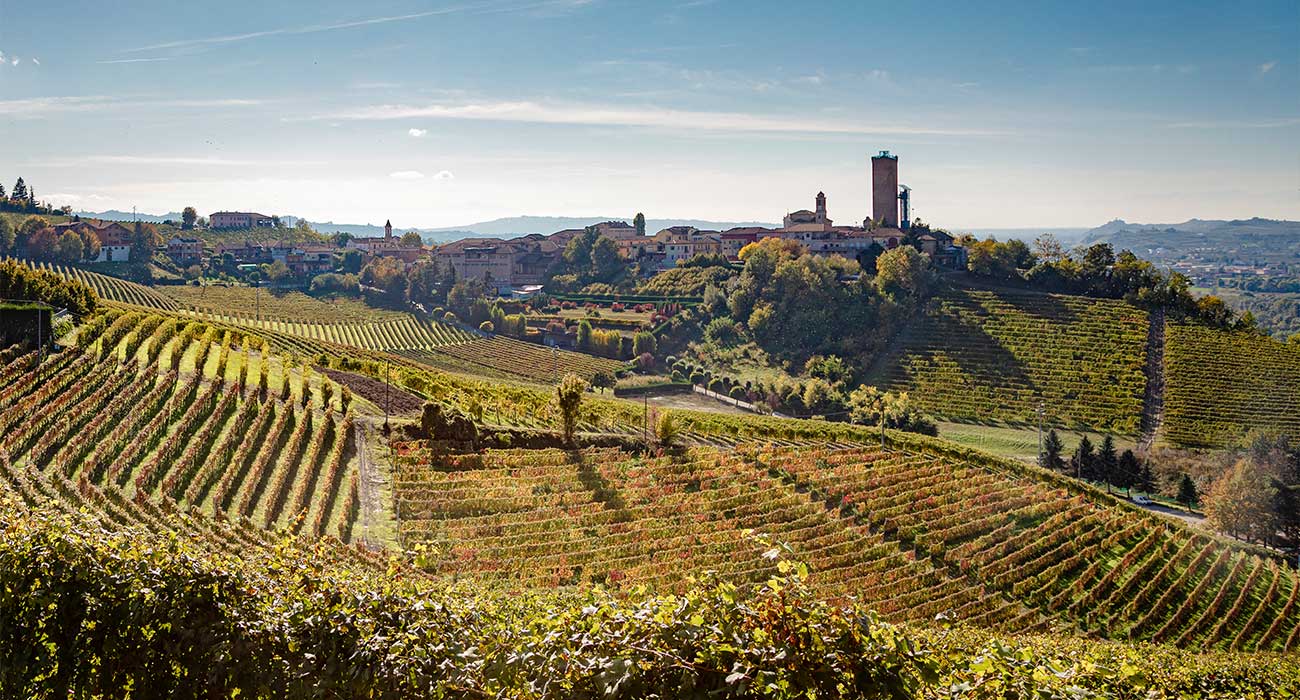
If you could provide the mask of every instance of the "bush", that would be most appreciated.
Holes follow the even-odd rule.
[[[495,327],[491,321],[484,321],[479,324],[479,330],[485,333],[492,333],[495,331]]]

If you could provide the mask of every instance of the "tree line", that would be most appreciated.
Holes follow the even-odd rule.
[[[23,177],[18,177],[11,190],[7,194],[4,187],[0,183],[0,212],[40,214],[69,214],[72,210],[66,206],[56,209],[46,202],[37,200],[34,187],[26,183]]]
[[[1197,298],[1190,290],[1191,281],[1179,272],[1162,272],[1150,261],[1139,258],[1127,249],[1116,254],[1111,244],[1102,242],[1068,251],[1051,233],[1037,237],[1032,246],[1016,239],[1000,242],[992,237],[980,241],[969,235],[957,239],[967,250],[967,270],[973,275],[1001,283],[1046,292],[1125,300],[1143,308],[1164,310],[1171,318],[1190,320],[1221,329],[1257,330],[1253,317],[1249,312],[1238,317],[1222,299],[1212,295]]]

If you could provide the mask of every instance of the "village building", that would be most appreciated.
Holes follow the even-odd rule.
[[[393,235],[393,228],[390,220],[385,223],[385,235],[381,237],[357,237],[349,239],[345,247],[360,250],[368,256],[394,257],[402,260],[407,263],[412,263],[425,256],[427,250],[422,246],[409,246],[403,243],[401,237]]]
[[[174,237],[167,242],[167,254],[177,265],[186,266],[200,263],[203,258],[203,243],[200,239],[185,237]]]
[[[95,236],[100,245],[99,255],[92,262],[126,262],[130,260],[131,245],[133,236],[133,230],[120,223],[94,220],[83,220],[60,224],[52,226],[55,233],[60,235],[66,231],[89,232]]]
[[[209,217],[209,227],[215,229],[237,229],[270,228],[275,226],[275,217],[253,212],[240,212],[223,211],[212,213]]]

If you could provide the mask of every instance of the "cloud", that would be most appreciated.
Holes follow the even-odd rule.
[[[41,65],[39,59],[38,59],[34,57],[30,59],[32,63],[38,66]]]
[[[408,134],[412,137],[419,138],[424,136],[428,133],[426,129],[412,128],[408,130]]]
[[[134,52],[233,43],[274,36],[310,34],[383,24],[416,20],[436,16],[478,12],[513,12],[537,9],[573,9],[587,5],[593,0],[545,0],[541,2],[519,3],[497,2],[469,3],[420,12],[396,15],[374,17],[342,22],[277,28],[243,33],[184,39],[125,49],[127,53]]]
[[[169,57],[151,57],[147,58],[141,58],[121,59],[96,61],[95,63],[100,65],[117,64],[142,63],[155,62],[163,62],[173,60]]]
[[[116,165],[171,165],[219,167],[282,166],[306,166],[323,165],[326,161],[290,160],[276,160],[264,158],[248,159],[200,156],[139,155],[133,154],[109,154],[107,155],[92,155],[71,158],[46,160],[45,164],[56,165],[99,164]]]
[[[1230,129],[1234,128],[1247,129],[1261,129],[1284,128],[1300,125],[1300,117],[1286,117],[1279,118],[1252,120],[1215,120],[1179,122],[1168,124],[1168,128],[1189,129]]]
[[[411,181],[424,179],[425,175],[421,171],[408,170],[404,171],[398,171],[390,173],[389,176],[391,179],[405,181]]]
[[[1278,62],[1274,60],[1263,63],[1258,66],[1258,70],[1260,74],[1266,74],[1270,72],[1277,66]]]
[[[799,116],[781,116],[731,112],[687,111],[652,107],[628,108],[578,104],[545,104],[524,101],[417,105],[383,104],[335,113],[309,116],[306,120],[335,120],[374,121],[404,119],[446,119],[567,125],[658,128],[692,131],[727,131],[805,133],[860,135],[876,134],[895,135],[984,136],[1004,133],[982,129],[900,124],[885,125],[851,121],[835,121]]]
[[[52,113],[94,111],[103,111],[112,109],[204,108],[254,106],[268,103],[263,100],[239,98],[220,99],[177,99],[159,100],[127,95],[117,96],[97,96],[70,96],[42,97],[7,100],[0,100],[0,115],[19,116],[38,116]]]
[[[451,180],[455,178],[454,174],[447,170],[442,170],[434,175],[434,179],[439,180]]]

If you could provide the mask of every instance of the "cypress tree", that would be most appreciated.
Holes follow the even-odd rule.
[[[1054,471],[1062,471],[1065,465],[1062,455],[1064,449],[1064,445],[1054,428],[1049,430],[1043,441],[1043,449],[1042,462],[1041,466]]]

